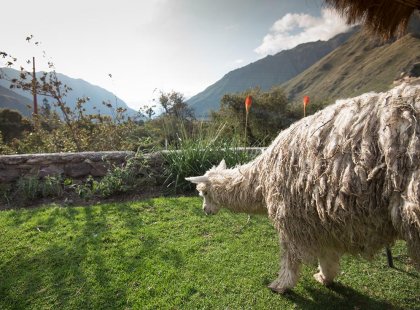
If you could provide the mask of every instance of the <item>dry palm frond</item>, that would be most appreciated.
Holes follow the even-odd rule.
[[[344,16],[347,18],[347,23],[352,24],[361,22],[371,34],[378,35],[384,39],[389,39],[396,35],[402,35],[406,31],[410,17],[412,16],[414,12],[420,10],[420,0],[325,0],[326,4],[334,8]]]

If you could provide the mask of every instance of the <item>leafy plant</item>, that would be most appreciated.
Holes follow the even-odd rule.
[[[3,141],[3,136],[1,130],[0,131],[0,155],[5,154],[11,154],[13,153],[13,149]]]
[[[85,182],[83,183],[73,183],[68,185],[68,187],[74,190],[74,191],[77,195],[78,196],[83,199],[88,199],[92,197],[93,195],[93,191],[92,189],[94,180],[92,176],[89,176]]]
[[[4,183],[0,183],[0,203],[3,202],[4,202],[8,205],[10,204],[12,189],[10,184]]]
[[[47,176],[41,179],[37,176],[26,176],[18,179],[14,190],[11,189],[0,191],[5,199],[8,203],[12,198],[18,203],[24,203],[29,201],[33,201],[39,198],[50,197],[60,197],[64,194],[63,182],[61,176]]]
[[[28,200],[33,200],[40,197],[41,191],[41,186],[40,181],[37,176],[26,176],[28,177],[23,177],[18,179],[17,184],[17,189],[15,193],[19,198],[25,201]]]
[[[65,182],[66,186],[72,189],[81,198],[88,199],[95,195],[101,197],[108,197],[115,194],[127,192],[134,189],[148,180],[151,181],[151,175],[148,168],[149,168],[147,161],[141,152],[137,152],[135,156],[128,159],[126,164],[122,167],[118,166],[114,166],[103,178],[96,180],[90,175],[82,184],[75,184],[70,181],[72,180],[66,179]]]
[[[131,189],[134,185],[136,181],[136,176],[134,171],[126,167],[115,167],[111,172],[106,175],[99,181],[94,181],[92,188],[93,192],[103,197],[108,197],[116,193],[126,192]]]
[[[184,134],[179,143],[179,148],[171,147],[169,151],[163,153],[166,162],[165,173],[167,178],[166,183],[168,187],[172,187],[176,191],[187,191],[193,188],[190,182],[185,181],[185,177],[201,175],[213,166],[218,164],[223,158],[229,167],[245,163],[253,159],[254,155],[239,148],[239,143],[237,140],[227,139],[221,136],[224,126],[220,126],[214,133],[201,130],[194,136],[189,137]]]
[[[40,184],[41,184],[41,189],[42,197],[58,197],[62,196],[63,192],[63,181],[61,176],[46,176]]]
[[[144,178],[150,177],[148,170],[148,163],[147,161],[141,152],[137,152],[135,156],[128,159],[126,165],[121,167],[115,167],[106,175],[99,181],[93,183],[93,192],[103,197],[107,197],[112,195],[118,193],[126,192],[133,189],[142,182]]]

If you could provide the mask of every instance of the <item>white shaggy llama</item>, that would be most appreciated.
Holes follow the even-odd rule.
[[[314,275],[315,279],[325,285],[332,283],[339,270],[339,260],[344,253],[359,254],[368,258],[384,247],[392,245],[397,238],[406,240],[410,256],[416,265],[420,264],[420,87],[403,84],[387,92],[381,93],[370,93],[351,99],[341,100],[310,117],[305,118],[282,131],[266,151],[250,163],[231,169],[226,169],[224,162],[201,176],[186,179],[197,184],[197,188],[204,200],[203,209],[208,214],[215,214],[222,206],[237,212],[256,213],[268,213],[278,231],[283,254],[278,278],[268,286],[273,290],[282,293],[294,287],[297,281],[301,263],[308,263],[318,259],[320,272]]]

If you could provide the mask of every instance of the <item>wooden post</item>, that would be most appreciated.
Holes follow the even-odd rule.
[[[38,115],[38,111],[37,96],[36,89],[37,83],[36,79],[35,64],[35,57],[33,57],[33,74],[32,87],[33,97],[34,111],[34,115]]]
[[[246,115],[245,126],[245,150],[246,152],[247,144],[247,134],[248,118],[248,111],[246,111]]]
[[[245,151],[247,147],[247,134],[248,120],[248,116],[252,103],[252,96],[250,95],[248,95],[245,100],[245,110],[246,114],[245,125]]]

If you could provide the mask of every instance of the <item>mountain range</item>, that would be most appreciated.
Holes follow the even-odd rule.
[[[399,39],[383,42],[367,39],[364,33],[360,31],[351,36],[346,42],[306,70],[290,80],[281,85],[291,101],[299,101],[306,94],[314,100],[323,101],[331,101],[336,99],[356,96],[371,91],[384,91],[390,88],[395,80],[410,73],[415,74],[414,70],[420,63],[420,19],[415,19],[410,23],[409,32]]]
[[[408,33],[403,37],[385,42],[381,42],[367,37],[360,27],[354,27],[349,32],[338,35],[327,41],[312,42],[299,45],[292,49],[283,51],[227,73],[223,78],[188,100],[189,105],[193,107],[198,117],[206,118],[211,110],[219,110],[220,101],[224,94],[244,91],[250,88],[259,87],[263,90],[268,90],[275,86],[281,86],[290,100],[299,102],[303,95],[308,95],[313,100],[323,101],[358,95],[370,91],[382,91],[388,89],[394,80],[400,77],[400,75],[409,71],[420,62],[420,16],[415,16],[410,22]]]
[[[318,41],[301,44],[292,49],[282,51],[274,55],[270,55],[246,66],[234,70],[228,73],[221,79],[198,94],[192,97],[188,100],[188,104],[193,108],[197,117],[206,117],[210,110],[218,110],[220,101],[224,94],[229,93],[241,92],[250,88],[259,87],[263,90],[268,90],[275,85],[279,85],[289,80],[305,70],[324,57],[348,40],[354,33],[358,31],[357,27],[348,32],[340,34],[327,41]]]
[[[264,58],[228,73],[219,80],[188,100],[187,102],[194,110],[197,118],[207,118],[211,110],[219,110],[220,101],[224,94],[241,92],[250,88],[259,87],[263,90],[268,90],[275,86],[281,86],[290,100],[299,102],[304,95],[309,95],[312,101],[332,101],[339,98],[355,96],[370,91],[382,91],[388,89],[394,80],[409,72],[420,71],[420,14],[416,14],[410,22],[407,34],[400,38],[382,42],[367,37],[359,27],[354,27],[348,32],[338,35],[327,41],[309,42]],[[125,102],[110,92],[98,86],[93,85],[83,80],[71,78],[63,74],[57,74],[58,79],[73,89],[66,97],[66,101],[70,108],[74,108],[77,99],[86,96],[90,97],[90,101],[85,104],[86,113],[99,113],[106,115],[115,116],[115,107],[121,107],[127,109],[127,114],[132,117],[140,115],[135,111],[129,108]],[[31,116],[32,97],[31,93],[9,88],[10,82],[0,78],[0,108],[7,108],[16,109],[26,116]],[[0,68],[0,73],[5,74],[10,78],[18,77],[19,71],[8,68]],[[101,103],[107,102],[111,104],[113,108],[108,108]],[[44,97],[39,95],[38,102],[42,104]],[[42,73],[36,73],[39,78]]]
[[[130,108],[124,101],[105,89],[91,84],[81,79],[75,79],[60,73],[57,73],[58,80],[70,87],[72,91],[68,92],[64,99],[67,105],[72,109],[75,107],[78,98],[89,97],[90,99],[84,106],[87,114],[100,114],[115,117],[115,109],[119,107],[126,109],[126,115],[132,117],[139,116],[138,112]],[[14,109],[26,116],[31,115],[32,111],[27,106],[33,106],[32,93],[18,89],[9,90],[10,82],[5,79],[0,79],[0,108],[5,108]],[[20,72],[11,68],[1,68],[1,73],[9,79],[18,78]],[[47,100],[52,107],[52,98],[43,96],[38,96],[38,105],[42,106],[44,100]],[[101,103],[106,102],[112,105],[112,108],[107,107]],[[42,72],[37,72],[36,75],[38,78],[42,76]]]
[[[33,103],[27,98],[18,94],[11,90],[0,85],[0,108],[15,110],[19,111],[23,116],[27,117],[31,116]]]

